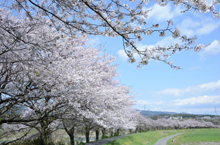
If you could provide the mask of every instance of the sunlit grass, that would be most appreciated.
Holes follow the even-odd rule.
[[[115,140],[104,145],[152,145],[160,139],[167,136],[179,133],[185,133],[182,135],[177,136],[170,140],[168,145],[173,145],[171,141],[175,138],[179,140],[180,139],[182,143],[183,141],[187,142],[191,141],[191,140],[196,142],[198,141],[207,142],[216,141],[220,141],[220,129],[187,129],[183,130],[166,130],[149,132],[137,134],[129,136]],[[182,139],[181,137],[185,136]],[[175,144],[178,145],[180,144]]]
[[[183,134],[173,138],[168,141],[167,145],[180,145],[186,143],[194,143],[194,145],[197,141],[197,143],[202,142],[220,142],[220,129],[194,129],[196,130],[188,131],[187,132]]]
[[[180,132],[180,130],[162,130],[160,131],[153,131],[142,133],[132,135],[122,138],[115,140],[104,145],[147,145],[145,144],[149,145],[153,145],[158,139],[174,134],[175,134]],[[184,131],[185,130],[181,130],[183,133]]]

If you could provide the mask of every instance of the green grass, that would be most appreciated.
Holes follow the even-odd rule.
[[[167,136],[179,133],[183,133],[185,134],[181,135],[175,137],[170,140],[169,141],[167,145],[173,145],[172,142],[173,139],[181,139],[181,143],[185,141],[186,142],[193,141],[198,142],[198,141],[202,142],[206,141],[220,141],[220,129],[187,129],[183,130],[167,130],[155,131],[143,133],[136,134],[132,135],[122,138],[115,140],[104,145],[152,145],[160,139]],[[184,138],[180,138],[183,137],[184,135]],[[178,145],[180,144],[175,144]]]
[[[195,144],[201,142],[220,142],[220,129],[197,129],[189,131],[188,131],[185,133],[181,135],[175,137],[169,140],[168,141],[167,145],[180,145],[186,143]],[[173,140],[173,144],[172,142]]]
[[[115,140],[104,145],[147,145],[145,144],[149,145],[152,145],[158,140],[161,138],[174,134],[181,132],[179,131],[181,130],[163,130],[159,131],[153,131],[142,133],[140,133],[132,135],[122,138]],[[183,132],[185,131],[183,130],[181,131]]]

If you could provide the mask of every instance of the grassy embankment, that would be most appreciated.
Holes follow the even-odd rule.
[[[201,145],[202,143],[203,142],[207,144],[211,144],[211,142],[219,142],[220,145],[220,129],[196,129],[196,130],[189,132],[186,133],[173,138],[169,140],[168,141],[167,145],[181,145],[185,144],[192,145]]]
[[[220,141],[220,129],[187,129],[185,130],[165,130],[149,132],[127,136],[127,137],[115,140],[104,145],[153,145],[155,142],[164,137],[178,133],[183,133],[185,134],[180,136],[187,136],[187,138],[184,142],[188,142],[192,140],[192,135],[196,136],[195,137],[194,141],[204,141],[208,142],[215,141]],[[172,140],[169,140],[169,145],[172,145]],[[178,139],[178,136],[174,138],[174,141]],[[207,139],[203,139],[205,135],[206,136],[210,136],[205,138]],[[181,139],[180,137],[179,139]],[[204,133],[201,133],[202,132]],[[180,144],[180,141],[179,142]]]

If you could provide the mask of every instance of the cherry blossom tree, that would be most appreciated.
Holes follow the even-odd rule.
[[[132,100],[133,97],[128,95],[127,94],[130,88],[124,86],[114,85],[116,86],[107,86],[107,84],[109,85],[110,79],[105,79],[109,81],[105,84],[103,84],[99,87],[91,87],[92,90],[95,90],[94,93],[84,95],[86,96],[84,97],[82,93],[78,102],[82,101],[79,106],[77,108],[70,105],[71,109],[68,110],[70,111],[64,111],[69,113],[65,114],[64,115],[64,120],[66,118],[75,123],[72,123],[72,126],[69,126],[69,129],[73,129],[76,125],[76,124],[80,124],[85,127],[84,128],[85,133],[86,137],[86,141],[89,142],[89,134],[90,130],[97,128],[112,129],[112,128],[119,129],[119,127],[128,129],[133,128],[134,130],[134,126],[131,117],[132,119],[132,113],[135,110],[131,110],[131,106],[134,102]],[[75,141],[71,141],[72,144]],[[101,83],[97,81],[95,82]],[[101,81],[104,82],[104,80]]]
[[[59,31],[52,26],[54,24],[49,20],[44,18],[37,14],[33,17],[34,21],[29,17],[23,17],[22,12],[19,18],[12,16],[12,12],[2,7],[1,12],[1,72],[2,76],[1,81],[1,124],[6,123],[12,123],[19,122],[31,128],[35,128],[39,131],[41,139],[47,144],[49,136],[60,124],[58,119],[63,119],[63,126],[72,115],[73,119],[79,118],[76,122],[83,121],[87,122],[93,120],[92,124],[107,128],[112,127],[134,128],[129,113],[131,107],[134,103],[133,96],[128,95],[130,88],[125,86],[120,86],[118,81],[113,78],[119,75],[116,72],[117,67],[110,65],[115,59],[108,54],[101,56],[101,53],[98,49],[90,48],[92,46],[85,46],[87,39],[85,35],[70,35],[70,30],[63,27]],[[66,131],[71,133],[74,132],[74,127],[69,130],[65,127]],[[68,112],[71,114],[66,114],[67,118],[63,117],[63,112]],[[14,111],[20,107],[20,112]],[[128,114],[122,116],[119,114]],[[57,21],[58,26],[60,21]]]
[[[121,37],[125,51],[131,63],[135,62],[134,54],[136,53],[140,56],[141,60],[138,65],[138,68],[149,63],[149,59],[159,60],[167,64],[176,69],[181,69],[180,67],[173,65],[173,63],[166,60],[170,56],[170,52],[174,53],[183,49],[193,49],[198,52],[206,46],[202,44],[192,45],[198,37],[195,36],[189,39],[186,35],[181,35],[180,29],[171,27],[175,23],[171,20],[167,20],[167,27],[162,29],[158,23],[151,25],[147,24],[148,15],[150,10],[146,8],[148,4],[148,0],[139,0],[141,1],[131,0],[124,4],[119,0],[111,0],[107,1],[103,0],[96,1],[92,0],[76,0],[72,1],[68,0],[67,1],[59,0],[44,0],[40,1],[34,0],[16,0],[9,3],[5,1],[2,5],[17,11],[23,11],[31,20],[36,21],[35,14],[39,14],[54,23],[53,27],[59,30],[65,27],[70,30],[73,35],[79,32],[90,35],[100,35],[110,37]],[[166,6],[169,2],[174,4],[176,6],[181,5],[185,6],[185,10],[181,12],[186,12],[192,10],[195,12],[208,13],[212,13],[214,18],[220,18],[220,12],[215,12],[215,6],[219,4],[219,0],[213,0],[212,4],[209,6],[205,0],[200,0],[196,1],[192,0],[187,1],[185,0],[154,0],[161,6]],[[141,41],[143,39],[143,35],[150,35],[153,33],[158,33],[160,37],[165,36],[165,33],[171,33],[174,38],[180,39],[185,43],[181,45],[178,43],[167,46],[156,46],[152,48],[139,49],[137,46],[137,41]],[[57,25],[56,21],[62,22]]]
[[[82,51],[85,41],[87,41],[86,37],[82,36],[78,36],[73,39],[73,37],[64,37],[64,33],[48,26],[53,24],[51,22],[36,15],[35,18],[39,18],[38,21],[32,21],[28,18],[25,18],[19,19],[11,15],[11,11],[7,11],[5,7],[1,11],[1,56],[1,98],[0,102],[1,108],[0,112],[1,118],[0,123],[21,122],[26,125],[38,129],[43,139],[44,139],[46,143],[47,135],[51,133],[50,127],[59,115],[58,109],[64,108],[64,103],[67,99],[62,99],[67,93],[69,88],[66,86],[70,85],[77,86],[76,84],[82,83],[79,76],[72,71],[71,68],[76,68],[78,59],[83,55],[80,51],[84,53],[87,51]],[[67,77],[77,78],[74,85],[73,80]],[[72,55],[77,49],[81,50]],[[94,49],[87,53],[89,54],[94,51]],[[78,65],[78,69],[83,67]],[[18,111],[14,111],[17,109],[21,109]],[[22,116],[20,112],[24,112]],[[88,59],[83,61],[89,61]],[[71,65],[70,63],[74,61]]]

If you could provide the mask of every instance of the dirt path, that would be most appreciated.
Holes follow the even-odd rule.
[[[177,134],[168,136],[157,141],[154,145],[166,145],[167,141],[172,138],[181,134],[183,133],[179,133]]]

